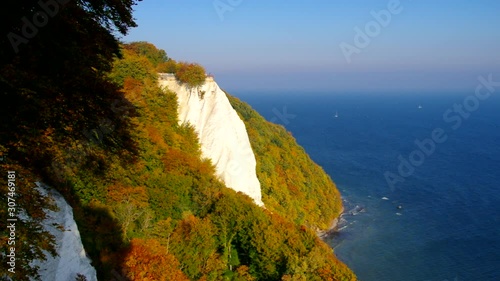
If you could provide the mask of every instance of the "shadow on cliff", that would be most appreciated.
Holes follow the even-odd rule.
[[[35,164],[35,168],[47,182],[59,191],[73,208],[74,218],[77,224],[81,235],[82,243],[97,273],[98,280],[128,281],[121,272],[125,258],[128,254],[128,242],[123,236],[122,226],[113,215],[109,206],[103,204],[102,189],[105,192],[112,169],[113,158],[124,166],[131,165],[137,161],[138,153],[137,144],[131,135],[130,117],[138,117],[134,106],[125,98],[123,93],[114,85],[108,84],[105,94],[109,95],[105,102],[93,103],[95,101],[88,101],[91,105],[86,113],[82,115],[84,124],[91,124],[86,128],[79,128],[79,132],[62,139],[67,147],[59,146],[60,151],[55,152],[62,154],[62,159],[57,157],[39,159]],[[55,153],[51,148],[47,148],[47,153]],[[78,122],[83,120],[74,120]]]
[[[128,249],[126,246],[124,237],[123,237],[120,224],[114,219],[106,208],[77,206],[74,210],[76,220],[79,226],[83,244],[89,256],[92,261],[92,265],[96,268],[98,280],[129,281],[121,273],[121,268],[123,268],[124,259],[128,254]]]
[[[111,155],[123,163],[135,163],[138,153],[137,144],[131,135],[130,117],[137,116],[135,108],[124,96],[123,92],[118,87],[92,71],[66,68],[57,63],[51,63],[50,58],[43,58],[40,53],[33,61],[23,56],[0,66],[0,97],[3,108],[0,112],[0,161],[4,164],[18,165],[30,171],[34,176],[25,175],[30,182],[41,181],[53,187],[61,193],[74,210],[74,214],[81,236],[83,244],[97,272],[99,280],[128,280],[118,274],[127,253],[127,244],[122,236],[121,227],[106,208],[81,202],[90,202],[97,192],[90,186],[76,186],[76,182],[84,177],[103,182],[111,168],[109,159]],[[31,200],[28,194],[25,200]],[[88,198],[81,198],[83,193]]]
[[[85,179],[97,179],[104,183],[106,174],[110,169],[110,155],[123,163],[135,163],[137,156],[137,145],[130,133],[131,126],[129,119],[135,114],[134,107],[126,98],[118,86],[110,82],[107,76],[115,57],[120,51],[119,42],[110,31],[102,26],[98,15],[92,11],[93,6],[84,7],[75,1],[53,6],[57,15],[50,14],[40,28],[21,25],[20,18],[29,17],[35,11],[41,14],[39,1],[16,1],[10,10],[2,9],[2,18],[5,22],[0,28],[5,36],[0,41],[0,115],[0,164],[8,166],[17,167],[21,178],[27,182],[41,181],[58,190],[73,208],[84,246],[93,262],[100,280],[112,280],[104,272],[111,272],[115,267],[120,268],[127,244],[121,234],[121,227],[106,208],[83,202],[90,202],[96,197],[98,186],[84,185]],[[26,188],[20,201],[30,214],[43,212],[43,206],[35,204],[37,193]],[[113,7],[123,8],[115,23],[121,21],[122,32],[135,24],[132,19],[127,18],[126,7],[123,3],[101,3]],[[27,233],[36,233],[37,225],[33,224]],[[26,38],[18,36],[15,43],[10,36],[22,33]],[[27,243],[39,248],[42,243],[35,244],[28,239]]]
[[[42,154],[47,156],[36,159],[33,166],[38,175],[42,175],[43,180],[59,191],[73,208],[74,218],[78,226],[83,245],[97,273],[98,280],[128,281],[121,273],[125,258],[128,254],[128,242],[123,236],[122,226],[113,215],[110,208],[102,203],[103,195],[109,180],[109,175],[113,173],[111,157],[124,165],[131,165],[137,161],[138,152],[137,145],[130,133],[131,125],[126,117],[133,117],[138,116],[134,108],[117,88],[111,88],[113,99],[96,107],[98,112],[89,111],[83,116],[90,125],[90,129],[80,128],[80,132],[68,137],[61,137],[65,145],[58,145],[55,152],[53,147],[48,147]],[[23,165],[31,165],[28,161]],[[107,116],[101,113],[107,111]],[[55,154],[62,157],[50,155]],[[89,121],[94,116],[93,120]]]

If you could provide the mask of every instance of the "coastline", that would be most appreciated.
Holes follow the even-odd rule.
[[[334,219],[332,221],[327,229],[323,230],[316,230],[316,232],[317,236],[321,239],[325,239],[326,238],[332,234],[336,232],[337,232],[338,228],[337,227],[341,217],[344,213],[345,209],[344,210],[344,206],[342,206],[340,214]]]

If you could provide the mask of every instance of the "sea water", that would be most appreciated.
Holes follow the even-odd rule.
[[[346,211],[340,221],[338,233],[326,239],[340,259],[353,269],[361,281],[470,281],[489,281],[500,280],[500,93],[481,99],[474,98],[473,93],[355,93],[267,92],[255,93],[234,91],[236,96],[248,103],[268,120],[284,125],[317,163],[332,177],[342,194]],[[427,143],[422,150],[416,143]],[[387,180],[386,175],[396,176]]]

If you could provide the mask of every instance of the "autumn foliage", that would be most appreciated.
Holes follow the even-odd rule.
[[[195,63],[179,62],[175,74],[176,78],[181,82],[186,84],[191,87],[197,87],[201,86],[205,82],[206,76],[205,69],[200,65]]]
[[[0,9],[1,26],[0,55],[0,139],[0,168],[2,175],[0,182],[0,201],[6,202],[6,170],[17,171],[19,188],[16,198],[17,211],[31,219],[17,223],[16,260],[15,273],[8,272],[6,264],[9,245],[4,240],[6,229],[6,207],[0,211],[2,219],[0,238],[0,260],[3,265],[0,269],[0,279],[19,280],[37,280],[37,267],[30,262],[54,253],[53,236],[42,228],[44,210],[54,207],[50,201],[37,190],[34,181],[42,181],[58,189],[74,208],[76,217],[85,210],[89,216],[95,210],[88,210],[81,206],[77,194],[95,195],[103,194],[103,185],[89,188],[84,183],[89,177],[100,178],[110,162],[104,161],[104,153],[88,142],[89,138],[113,153],[114,157],[134,154],[134,145],[127,133],[128,125],[121,115],[111,109],[110,104],[127,104],[118,86],[110,82],[106,75],[111,69],[113,60],[120,52],[119,43],[115,36],[126,34],[128,29],[136,26],[132,14],[133,5],[138,1],[133,0],[119,1],[89,0],[74,1],[39,1],[29,0],[10,2],[8,9]],[[108,224],[108,236],[113,237],[113,224]],[[43,24],[34,26],[33,17],[35,21]],[[123,161],[131,160],[124,156]],[[113,134],[109,133],[112,126]]]
[[[99,280],[111,280],[114,273],[119,272],[128,280],[229,280],[233,281],[326,280],[354,281],[356,277],[345,265],[336,259],[330,247],[318,238],[312,227],[324,227],[339,211],[338,193],[328,176],[308,158],[284,130],[266,123],[248,107],[231,100],[233,105],[244,118],[258,162],[259,176],[264,192],[266,209],[256,206],[250,197],[227,188],[215,174],[215,169],[210,160],[203,159],[196,131],[188,124],[178,124],[177,94],[159,87],[155,71],[165,63],[166,53],[146,43],[123,45],[123,57],[113,62],[114,69],[101,79],[115,80],[122,87],[116,99],[107,99],[109,110],[99,111],[103,117],[111,116],[108,121],[93,124],[87,135],[67,132],[81,127],[70,126],[70,114],[63,114],[68,120],[64,127],[48,128],[40,131],[35,138],[17,145],[37,144],[44,147],[37,159],[49,156],[52,162],[44,168],[47,181],[61,192],[72,204],[84,245],[96,268]],[[179,67],[178,78],[194,86],[205,81],[205,73],[201,65],[185,64]],[[295,161],[284,155],[293,154]],[[77,103],[86,103],[82,97]],[[44,201],[32,201],[37,204]]]
[[[130,245],[124,264],[123,271],[126,278],[131,281],[190,281],[179,268],[179,263],[175,256],[169,254],[166,248],[162,246],[159,242],[153,239],[146,240],[140,239],[132,239]]]
[[[340,194],[335,185],[323,169],[311,160],[302,147],[298,145],[293,137],[282,126],[268,122],[247,104],[234,97],[227,95],[233,107],[239,114],[245,123],[250,139],[251,144],[256,156],[257,164],[257,175],[261,184],[263,201],[268,209],[284,216],[299,224],[303,224],[318,230],[323,230],[329,227],[332,220],[340,215],[342,207]]]

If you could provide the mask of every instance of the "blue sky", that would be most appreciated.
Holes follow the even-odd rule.
[[[130,32],[122,41],[148,41],[165,50],[169,56],[177,60],[198,62],[213,74],[221,87],[231,91],[307,90],[340,92],[345,91],[472,91],[477,83],[477,76],[492,73],[500,78],[500,1],[490,0],[475,1],[451,0],[402,0],[338,1],[260,0],[208,0],[204,1],[184,0],[145,0],[136,6],[134,16],[139,26]],[[356,26],[367,36],[370,44],[355,44]],[[343,42],[357,49],[357,53],[351,53],[349,63],[340,46]],[[377,22],[371,12],[390,14],[390,20]]]

